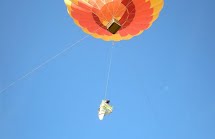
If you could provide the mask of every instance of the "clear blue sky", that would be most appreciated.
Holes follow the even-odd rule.
[[[97,115],[98,107],[104,96],[111,42],[105,42],[91,37],[87,38],[72,49],[61,55],[27,77],[17,82],[0,95],[0,139],[127,139],[215,139],[215,133],[215,23],[214,8],[215,2],[211,0],[180,0],[176,1],[166,0],[164,8],[158,20],[153,24],[151,28],[139,36],[127,41],[123,41],[116,44],[113,50],[113,60],[108,91],[108,97],[114,106],[114,112],[103,121],[99,121]],[[68,15],[63,0],[53,1],[54,0],[20,1],[0,1],[0,90],[27,73],[37,66],[86,35],[81,29],[74,25],[72,20]]]

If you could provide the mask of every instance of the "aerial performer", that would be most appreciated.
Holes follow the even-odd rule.
[[[102,100],[102,101],[99,108],[98,112],[98,116],[100,120],[103,120],[104,116],[109,115],[111,113],[112,113],[113,108],[110,104],[110,100]]]
[[[70,15],[76,25],[80,27],[84,32],[96,38],[101,39],[105,41],[115,41],[128,40],[143,33],[145,29],[146,30],[150,28],[154,21],[158,18],[159,14],[162,9],[164,4],[164,0],[64,0],[67,7],[68,14]],[[100,106],[99,117],[100,120],[103,119],[104,115],[110,114],[112,112],[112,108],[107,100],[103,100]]]

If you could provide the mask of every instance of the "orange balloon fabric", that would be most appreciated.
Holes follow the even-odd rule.
[[[114,41],[127,40],[142,33],[142,32],[150,27],[154,21],[158,18],[159,14],[163,7],[164,1],[162,0],[65,0],[65,4],[66,4],[69,15],[73,18],[75,23],[80,27],[81,27],[83,31],[93,36],[93,37],[102,39],[106,41]],[[116,34],[113,34],[107,30],[107,25],[112,19],[116,19],[121,26],[121,27]]]

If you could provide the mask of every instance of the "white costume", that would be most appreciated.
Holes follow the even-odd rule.
[[[104,116],[109,114],[112,113],[113,107],[108,103],[111,101],[107,100],[102,100],[101,104],[100,105],[99,111],[98,112],[98,116],[100,120],[103,120]]]

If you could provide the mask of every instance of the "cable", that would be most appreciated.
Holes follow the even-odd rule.
[[[110,75],[111,68],[112,62],[112,53],[114,45],[113,43],[111,48],[110,52],[111,50],[110,54],[110,58],[108,71],[106,84],[105,93],[105,99],[106,99],[108,88]]]
[[[66,52],[70,49],[72,48],[82,41],[88,37],[90,36],[88,35],[85,36],[79,40],[72,44],[67,47],[55,55],[51,57],[45,61],[34,68],[30,71],[25,74],[9,84],[9,85],[2,89],[1,88],[0,94],[4,92],[11,87],[15,85],[18,81],[22,80],[32,74],[36,71],[40,69],[40,68],[44,66],[50,62],[55,59],[59,56]]]

